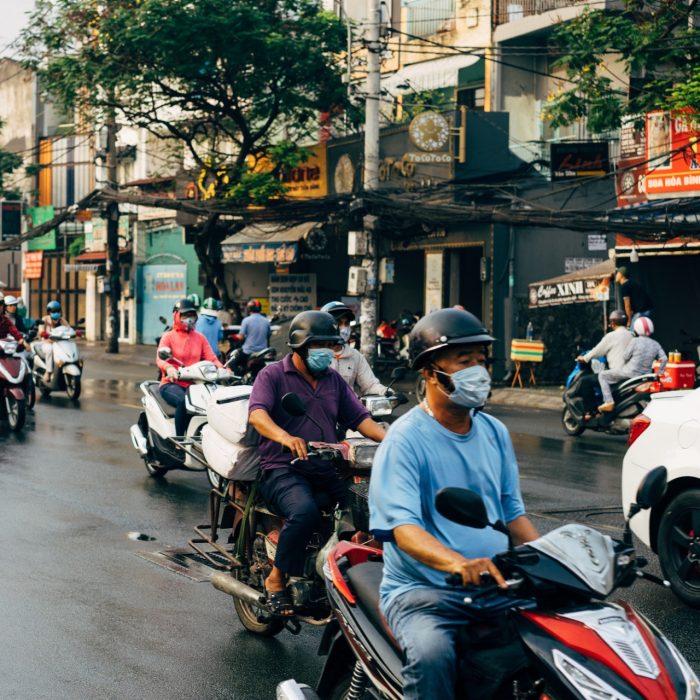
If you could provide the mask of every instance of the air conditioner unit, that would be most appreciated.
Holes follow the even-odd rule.
[[[348,294],[353,296],[362,295],[365,293],[367,286],[367,269],[359,266],[351,266],[349,269],[348,286],[347,290]]]
[[[348,256],[363,256],[367,254],[368,248],[368,241],[366,232],[362,230],[358,231],[349,231],[348,236]]]

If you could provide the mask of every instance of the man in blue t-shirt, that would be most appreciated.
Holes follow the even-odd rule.
[[[239,334],[244,340],[243,345],[235,361],[235,365],[234,370],[236,374],[244,374],[248,359],[250,355],[265,349],[269,346],[269,342],[271,333],[271,325],[269,321],[261,312],[261,303],[256,299],[251,299],[246,306],[248,314],[243,320],[240,329]]]
[[[370,487],[370,527],[377,538],[385,541],[384,556],[385,567],[381,588],[381,608],[405,655],[403,694],[405,699],[454,698],[457,673],[456,641],[459,630],[471,622],[462,587],[449,587],[445,577],[452,572],[461,575],[464,586],[478,585],[487,571],[500,586],[505,582],[491,558],[507,548],[507,536],[490,529],[473,529],[452,522],[439,514],[435,507],[435,494],[444,487],[462,487],[476,492],[483,498],[490,521],[505,521],[516,544],[536,539],[539,534],[525,515],[519,484],[517,463],[506,427],[498,420],[474,409],[483,407],[490,390],[490,377],[485,367],[488,349],[493,340],[479,319],[466,311],[452,308],[436,311],[421,319],[411,332],[409,349],[413,369],[420,369],[426,381],[426,400],[395,422],[376,454]],[[504,607],[511,600],[499,597],[493,605]]]

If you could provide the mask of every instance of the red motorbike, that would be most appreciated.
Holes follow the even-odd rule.
[[[0,417],[6,418],[12,431],[18,432],[23,428],[26,418],[26,399],[23,387],[27,380],[27,365],[21,357],[17,355],[18,343],[14,338],[9,336],[5,339],[0,341]]]
[[[643,616],[626,603],[614,604],[604,600],[619,588],[632,586],[640,577],[665,586],[662,580],[642,570],[647,561],[634,553],[629,518],[660,501],[666,491],[666,469],[660,466],[647,475],[630,510],[622,541],[617,541],[589,527],[576,524],[565,525],[523,546],[511,546],[493,559],[507,580],[507,592],[486,580],[480,588],[464,589],[464,605],[477,620],[460,644],[459,698],[502,700],[623,700],[632,698],[654,700],[698,698],[700,682],[680,652]],[[328,597],[335,620],[326,628],[320,652],[328,656],[316,692],[291,680],[279,685],[277,697],[286,700],[294,698],[402,699],[402,654],[379,609],[379,587],[383,569],[381,549],[342,541],[330,552],[324,570]],[[466,489],[446,488],[436,494],[436,507],[443,517],[472,528],[489,527],[508,535],[507,527],[501,522],[489,523],[482,497]],[[501,614],[488,613],[486,602],[490,597],[512,595],[513,603]],[[448,577],[447,583],[460,586],[462,581]]]

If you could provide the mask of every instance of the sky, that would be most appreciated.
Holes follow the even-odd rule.
[[[31,11],[34,6],[34,0],[0,0],[0,6],[2,6],[0,28],[0,56],[12,55],[12,50],[6,50],[7,45],[16,39],[27,20],[26,13]]]

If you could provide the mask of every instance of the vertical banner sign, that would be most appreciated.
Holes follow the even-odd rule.
[[[672,113],[661,111],[646,114],[646,155],[647,159],[645,183],[645,188],[648,199],[695,197],[700,196],[700,123],[690,111]]]
[[[175,302],[186,296],[187,284],[187,265],[176,265],[144,265],[141,271],[141,286],[139,297],[142,301],[142,342],[148,344],[155,343],[155,338],[163,333],[163,326],[158,317],[163,316],[170,321]]]
[[[18,237],[21,233],[21,225],[22,203],[19,201],[14,201],[0,200],[1,213],[0,214],[0,241],[9,241]],[[19,250],[20,246],[18,244],[14,250]]]
[[[30,280],[41,279],[43,266],[43,251],[36,251],[34,252],[26,252],[24,255],[24,264],[23,268],[24,272],[24,280]]]
[[[426,315],[434,311],[442,308],[443,304],[443,251],[438,252],[428,252],[425,256],[425,308],[424,312]]]
[[[315,308],[317,304],[316,297],[316,274],[311,272],[306,274],[270,274],[269,279],[269,300],[271,313],[288,318],[294,316],[300,312]]]
[[[40,236],[30,239],[27,243],[29,251],[46,250],[56,250],[56,229],[52,230]],[[54,216],[54,210],[53,205],[48,205],[31,208],[28,210],[29,216],[29,227],[32,228],[51,220]]]

